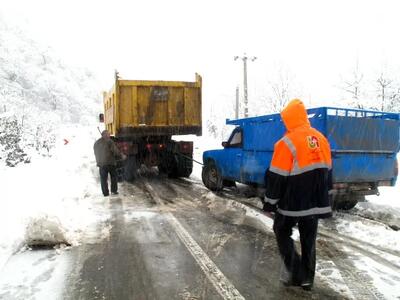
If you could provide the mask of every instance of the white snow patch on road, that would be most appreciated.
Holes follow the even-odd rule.
[[[400,251],[400,232],[392,230],[385,225],[381,223],[375,222],[368,220],[362,220],[354,218],[354,216],[345,214],[341,214],[337,219],[336,229],[340,234],[356,238],[356,239],[367,242],[376,246],[379,246],[383,248],[398,251]]]
[[[318,257],[316,267],[316,276],[319,280],[327,285],[334,290],[338,292],[345,298],[352,299],[356,299],[353,294],[345,283],[345,282],[340,272],[335,264],[332,261],[319,258]]]
[[[353,261],[357,269],[363,272],[364,277],[368,277],[372,278],[373,286],[374,287],[373,292],[383,295],[385,299],[400,299],[400,285],[398,284],[400,281],[400,273],[396,272],[391,269],[386,267],[381,264],[376,263],[373,259],[365,256],[360,256]]]
[[[131,217],[135,219],[146,218],[151,218],[159,214],[156,213],[151,211],[133,211],[135,212],[130,212],[127,214],[125,215]]]

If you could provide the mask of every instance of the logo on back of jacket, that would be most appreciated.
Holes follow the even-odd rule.
[[[318,137],[312,136],[307,136],[308,147],[312,150],[318,149],[319,147],[319,142],[317,138]]]

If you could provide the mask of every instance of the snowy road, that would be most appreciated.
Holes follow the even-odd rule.
[[[0,280],[0,299],[278,299],[343,299],[347,298],[362,299],[391,299],[399,295],[400,256],[397,252],[337,233],[335,220],[322,224],[317,246],[318,268],[314,290],[310,293],[294,287],[285,289],[278,281],[280,262],[273,233],[270,226],[272,222],[255,210],[237,202],[245,199],[233,190],[224,191],[219,196],[209,192],[198,181],[181,179],[171,180],[150,172],[132,184],[121,184],[119,197],[93,199],[96,213],[100,220],[84,233],[81,244],[68,250],[40,250],[20,252],[12,256],[4,268]],[[373,276],[363,269],[363,264],[374,264],[374,268],[380,273],[380,282],[375,281]],[[381,293],[382,283],[393,287],[391,293]]]

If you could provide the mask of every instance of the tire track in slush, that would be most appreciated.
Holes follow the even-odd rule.
[[[347,292],[347,296],[351,299],[385,299],[385,297],[376,287],[371,284],[362,271],[353,270],[352,264],[350,260],[335,259],[334,261],[330,259],[326,261],[338,271],[342,279],[343,286]],[[232,201],[239,204],[240,203],[246,207],[259,213],[263,213],[259,208],[247,203],[243,203],[238,199],[229,195],[227,201]],[[352,249],[364,254],[372,254],[366,256],[373,256],[378,262],[376,253],[364,249],[360,246],[354,245],[350,243]],[[327,237],[327,231],[323,230],[321,236],[324,238],[330,238],[337,242],[343,242],[340,238],[329,235]],[[384,265],[388,266],[388,262],[381,258],[380,260]],[[328,255],[330,258],[334,257],[334,255]],[[398,267],[397,266],[391,266],[392,269]],[[176,184],[181,187],[182,183]],[[338,252],[340,250],[335,247]],[[342,253],[346,253],[343,249]],[[323,267],[320,271],[324,271]]]
[[[328,249],[328,253],[324,251],[331,259],[328,260],[329,265],[338,271],[340,275],[346,291],[346,296],[351,299],[385,299],[385,296],[370,282],[370,278],[361,271],[352,269],[355,267],[352,264],[351,259],[336,259],[332,260],[333,256]],[[337,243],[343,246],[345,245],[350,246],[351,249],[363,254],[375,260],[392,269],[398,268],[398,265],[394,265],[390,266],[389,261],[379,256],[376,250],[388,253],[385,249],[374,249],[375,247],[371,249],[363,249],[361,242],[358,246],[358,240],[351,243],[345,243],[341,236],[339,237],[334,237],[325,230],[321,228],[321,235],[322,239],[329,239],[334,245]],[[227,201],[232,201],[243,205],[256,212],[260,213],[262,211],[257,207],[244,203],[234,196],[228,195],[223,195],[228,197]],[[180,181],[173,181],[172,185],[180,191],[177,193],[181,193],[184,188],[193,184]],[[336,247],[334,247],[336,251],[338,251],[344,254],[349,254],[344,249],[340,250]],[[200,190],[195,191],[196,196],[201,197],[202,195]],[[323,266],[320,271],[324,271]],[[390,254],[394,255],[394,253],[389,252]]]
[[[198,264],[208,279],[222,298],[229,300],[233,299],[238,300],[245,299],[235,287],[208,256],[191,236],[177,219],[170,212],[166,212],[165,214],[169,223],[175,231],[179,238],[186,247]],[[143,184],[151,196],[160,206],[164,205],[157,195],[153,188],[148,183],[144,182]]]

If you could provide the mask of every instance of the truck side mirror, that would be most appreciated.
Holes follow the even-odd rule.
[[[101,113],[99,115],[99,121],[100,123],[104,123],[104,115],[105,114]]]
[[[222,141],[222,145],[224,148],[228,146],[228,142],[224,141],[223,143]]]

